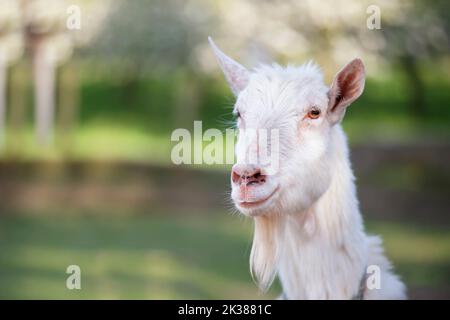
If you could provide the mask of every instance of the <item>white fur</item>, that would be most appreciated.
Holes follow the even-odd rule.
[[[222,68],[229,82],[236,78],[240,82],[231,86],[238,97],[235,108],[242,116],[238,123],[239,129],[278,129],[280,134],[279,170],[275,175],[267,177],[267,182],[260,186],[252,188],[251,199],[265,199],[267,195],[274,194],[266,201],[253,207],[243,207],[243,197],[238,186],[233,185],[232,197],[238,209],[255,220],[255,232],[250,261],[252,274],[262,289],[268,288],[277,274],[281,282],[285,296],[290,299],[350,299],[358,293],[361,279],[368,265],[377,265],[381,270],[381,289],[365,290],[364,299],[405,299],[405,288],[402,282],[392,273],[390,263],[384,256],[380,239],[365,234],[358,204],[346,137],[340,125],[346,107],[360,95],[364,87],[364,67],[360,60],[354,60],[337,75],[331,88],[325,85],[319,68],[311,63],[298,67],[262,66],[250,72],[230,58],[225,56],[210,40]],[[236,148],[237,164],[243,164],[249,153],[254,153],[267,146],[255,146],[255,141],[248,141],[239,136]],[[340,104],[332,102],[343,88],[344,82],[352,86]],[[312,106],[321,110],[321,117],[314,119],[308,116]],[[354,81],[342,81],[349,74],[357,76],[346,78]]]

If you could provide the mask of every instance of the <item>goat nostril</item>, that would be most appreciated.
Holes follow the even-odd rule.
[[[260,169],[246,168],[241,168],[237,167],[232,169],[231,178],[233,184],[246,186],[259,185],[264,184],[266,181],[267,176],[263,174],[262,173]]]
[[[232,171],[232,182],[236,184],[240,183],[241,177],[241,176],[234,171]]]
[[[259,171],[254,174],[254,175],[248,177],[247,176],[245,181],[247,186],[253,185],[257,185],[264,184],[266,181],[266,177],[263,175],[262,175],[260,171]]]

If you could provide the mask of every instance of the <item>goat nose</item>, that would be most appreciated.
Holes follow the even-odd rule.
[[[266,183],[266,176],[262,174],[261,169],[257,166],[251,165],[235,164],[232,169],[231,175],[231,179],[234,184],[239,185],[243,184],[246,186],[261,184]]]

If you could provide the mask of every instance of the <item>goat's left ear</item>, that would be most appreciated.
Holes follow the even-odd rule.
[[[329,98],[328,112],[327,113],[331,123],[336,123],[341,121],[345,113],[346,108],[360,96],[364,90],[365,80],[365,69],[362,60],[358,59],[354,59],[349,63],[340,71],[336,75],[331,86],[328,94]]]

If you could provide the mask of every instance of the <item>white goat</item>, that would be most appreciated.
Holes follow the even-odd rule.
[[[239,211],[254,219],[255,225],[253,244],[250,260],[252,275],[262,289],[268,289],[277,273],[283,288],[283,297],[289,299],[405,299],[405,286],[392,272],[390,263],[384,255],[380,238],[366,235],[358,205],[346,138],[340,124],[347,107],[360,96],[364,89],[365,77],[364,65],[360,59],[353,60],[337,73],[330,87],[325,86],[320,69],[310,62],[299,67],[272,65],[263,65],[251,72],[225,54],[209,39],[211,45],[231,89],[237,98],[234,109],[240,134],[236,146],[236,162],[231,172],[232,198]],[[244,129],[269,130],[276,129],[279,137],[278,154],[279,168],[275,174],[269,174],[263,162],[248,163],[249,154],[259,158],[263,150],[267,151],[272,148],[271,143],[261,143],[259,139],[243,138]]]

